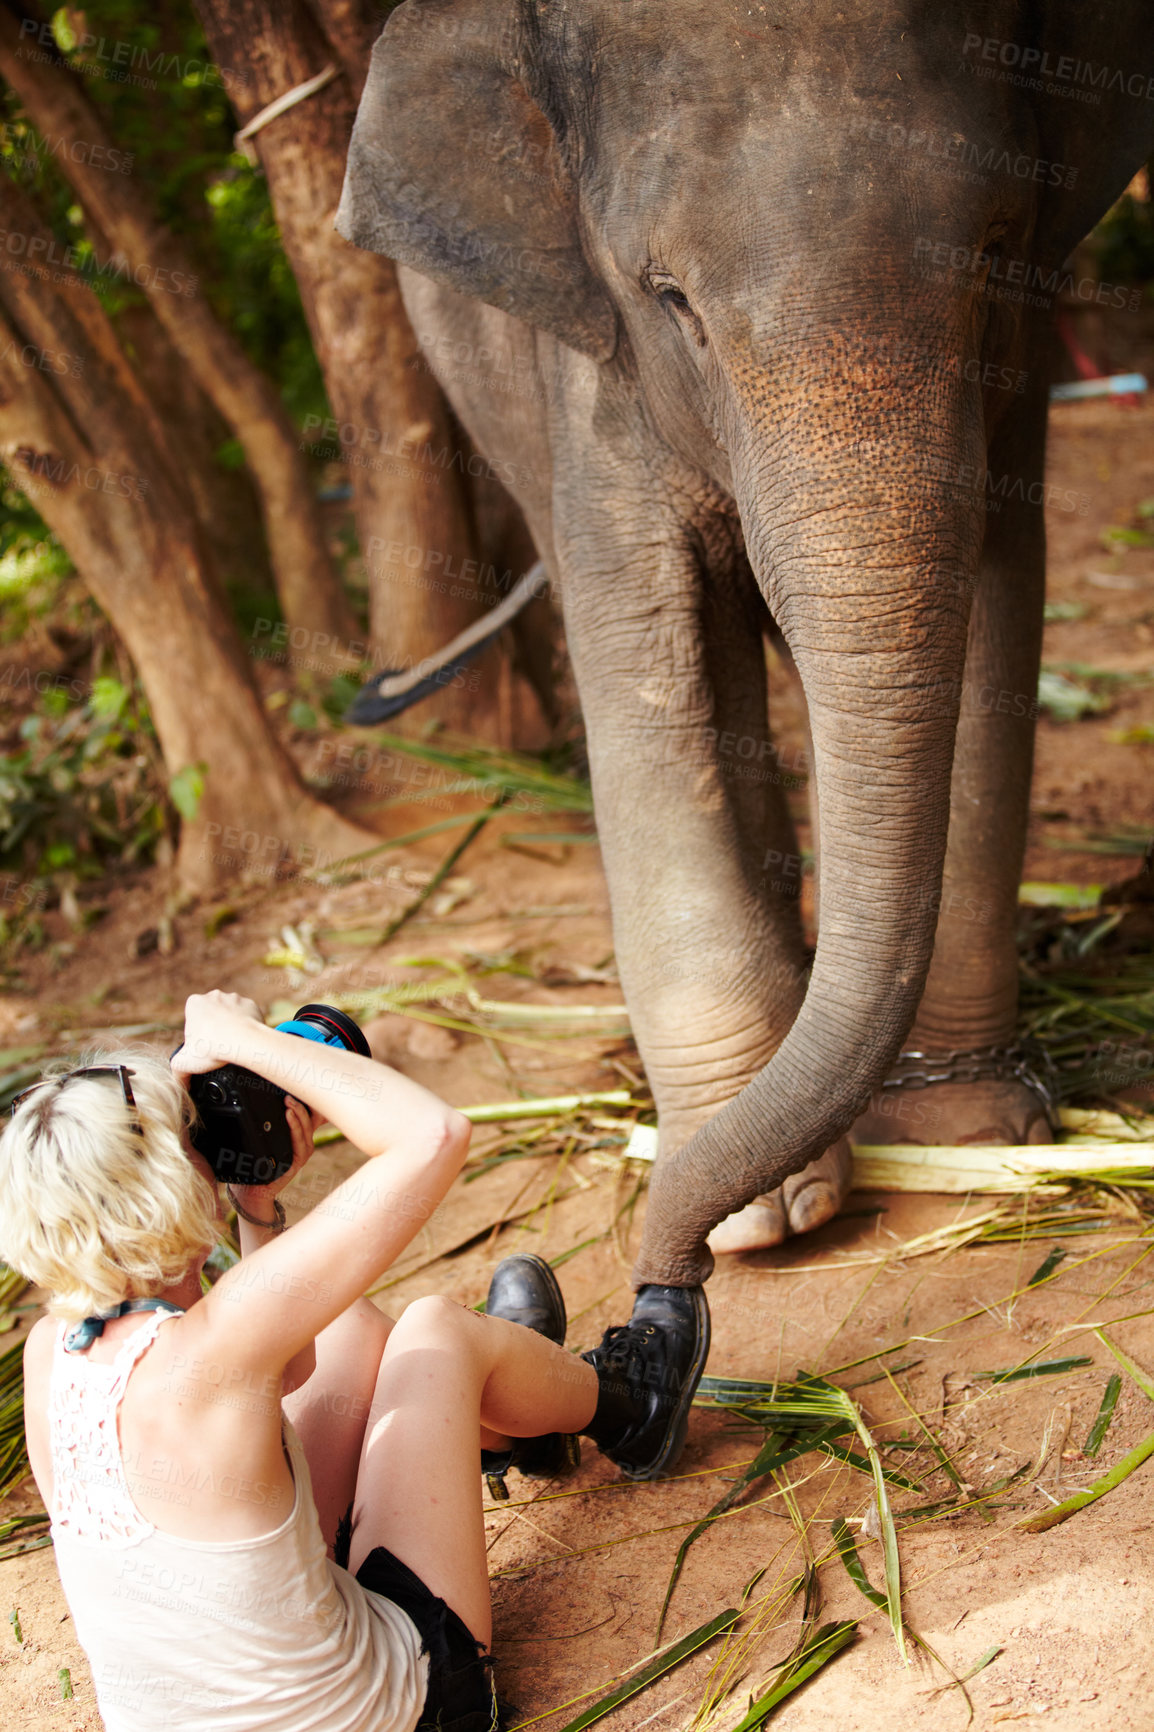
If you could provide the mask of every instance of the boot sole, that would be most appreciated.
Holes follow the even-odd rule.
[[[695,1292],[694,1301],[698,1324],[698,1346],[685,1381],[680,1400],[672,1412],[657,1456],[651,1463],[639,1468],[612,1458],[629,1480],[647,1480],[656,1478],[676,1464],[686,1442],[690,1408],[708,1357],[711,1340],[711,1322],[708,1304],[704,1292],[700,1289]]]

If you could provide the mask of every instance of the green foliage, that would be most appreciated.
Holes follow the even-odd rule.
[[[0,1354],[0,1498],[5,1497],[25,1476],[29,1470],[23,1411],[23,1340],[16,1342]],[[17,1618],[14,1611],[10,1618],[16,1630],[16,1640],[21,1640]],[[11,1272],[0,1264],[0,1276],[9,1277]]]
[[[218,261],[212,280],[219,315],[227,321],[252,358],[275,377],[291,414],[300,423],[307,413],[327,415],[328,407],[322,377],[310,339],[296,282],[284,253],[263,174],[239,154],[230,153],[215,165],[213,177],[204,194]]]
[[[99,677],[93,682],[90,703],[92,715],[95,720],[114,725],[120,721],[128,704],[129,692],[119,680],[109,677]]]
[[[259,632],[265,632],[269,620],[275,625],[283,622],[283,613],[275,592],[251,586],[247,583],[233,582],[225,585],[230,608],[242,641],[251,646]]]
[[[1043,668],[1039,674],[1038,691],[1038,703],[1054,720],[1063,722],[1079,720],[1086,715],[1100,713],[1110,708],[1110,700],[1069,679],[1065,674],[1049,668]]]
[[[43,522],[26,495],[0,467],[0,503],[3,509],[0,524],[0,555],[24,555],[37,550],[46,556],[50,551],[61,570],[71,569],[67,554],[44,529]],[[20,583],[13,581],[13,574],[9,574],[0,594],[6,602]]]
[[[243,444],[237,439],[231,438],[222,442],[215,452],[215,459],[222,470],[231,471],[243,468],[246,460]]]
[[[1154,204],[1149,197],[1141,200],[1126,192],[1093,231],[1091,242],[1102,279],[1114,283],[1150,283],[1154,276]]]
[[[1154,546],[1154,536],[1148,530],[1116,525],[1109,525],[1100,532],[1100,539],[1108,552],[1118,554],[1134,549],[1142,549]]]
[[[66,553],[41,527],[41,539],[14,535],[8,536],[9,546],[0,556],[0,605],[3,609],[3,622],[0,628],[0,644],[13,642],[21,638],[33,619],[53,609],[59,597],[62,580],[72,573],[72,565]]]
[[[1115,1373],[1109,1378],[1098,1413],[1081,1452],[1092,1460],[1097,1455],[1113,1418],[1114,1411],[1121,1388],[1121,1377]]]
[[[290,705],[289,710],[289,720],[294,729],[302,732],[315,730],[318,724],[318,719],[315,711],[309,703],[302,699],[294,699]]]
[[[53,608],[59,599],[63,581],[74,572],[70,558],[48,530],[25,494],[11,481],[4,469],[0,468],[0,644],[15,642],[24,634],[32,620]]]
[[[342,724],[346,713],[360,689],[361,681],[352,675],[344,673],[335,675],[328,685],[322,700],[325,712],[334,723]]]
[[[149,857],[168,824],[159,761],[151,721],[141,695],[112,678],[99,678],[84,703],[72,704],[66,691],[46,692],[36,713],[26,716],[19,728],[19,747],[0,754],[0,866],[18,870],[26,877],[44,879],[62,871],[94,873],[110,862],[132,863]]]
[[[201,762],[193,765],[186,765],[170,779],[168,792],[172,803],[182,818],[189,822],[195,820],[203,794],[208,767],[206,763]]]
[[[199,276],[197,287],[263,370],[276,380],[292,416],[327,412],[325,393],[294,276],[283,253],[264,176],[232,148],[236,122],[228,92],[240,86],[235,72],[213,66],[191,0],[158,8],[142,0],[103,0],[97,12],[59,9],[50,16],[55,40],[102,119],[134,182],[142,187],[162,220],[191,251]],[[15,93],[4,85],[0,90],[0,168],[25,188],[62,249],[73,246],[76,263],[114,322],[146,297],[109,255],[105,240],[88,232],[83,211],[59,166],[67,140],[42,138],[27,120]],[[0,555],[20,532],[32,543],[49,542],[47,528],[16,488],[0,481]],[[217,456],[225,468],[244,461],[234,442],[226,442]],[[81,30],[97,39],[85,45]]]
[[[746,1713],[733,1732],[756,1732],[770,1717],[781,1702],[856,1639],[858,1626],[855,1620],[840,1620],[823,1624],[778,1671],[772,1688],[752,1703]],[[881,1604],[885,1605],[885,1598],[881,1595]]]

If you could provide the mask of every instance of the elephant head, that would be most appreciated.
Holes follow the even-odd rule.
[[[620,418],[623,397],[687,472],[735,502],[753,573],[799,667],[810,709],[821,840],[821,932],[804,1002],[787,1038],[754,1080],[695,1135],[683,1153],[732,1209],[814,1158],[852,1121],[889,1066],[910,1025],[929,967],[949,816],[949,784],[970,613],[991,495],[1021,496],[1038,477],[989,467],[1002,429],[1014,414],[1044,415],[1045,387],[1034,307],[1073,247],[1126,185],[1154,143],[1149,31],[1139,0],[1093,9],[1025,0],[979,0],[962,21],[934,0],[877,0],[852,10],[830,0],[782,10],[721,0],[406,0],[379,39],[353,137],[338,226],[345,236],[517,317],[587,357],[606,386],[604,416]],[[1029,377],[1027,400],[990,385],[1004,369]],[[699,1245],[684,1244],[683,1273],[693,1280],[709,1265]],[[1079,81],[1100,97],[1092,107],[1075,99]],[[767,1126],[776,1165],[766,1172]]]

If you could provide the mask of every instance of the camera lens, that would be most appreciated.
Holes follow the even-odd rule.
[[[226,1106],[228,1102],[228,1094],[223,1085],[213,1080],[207,1080],[203,1086],[203,1097],[205,1104],[211,1107],[218,1108]]]
[[[369,1045],[362,1031],[355,1021],[337,1008],[319,1003],[311,1003],[299,1008],[294,1020],[315,1026],[323,1031],[326,1043],[340,1046],[366,1057],[372,1056]]]

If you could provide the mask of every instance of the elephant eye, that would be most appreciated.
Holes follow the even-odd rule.
[[[996,275],[998,266],[1004,255],[1006,235],[1006,229],[1004,225],[997,225],[987,236],[980,250],[990,261],[988,269],[992,275]]]
[[[692,310],[685,294],[677,285],[670,283],[662,286],[655,285],[655,292],[662,304],[680,311],[691,312]]]
[[[643,275],[642,284],[661,304],[689,327],[698,345],[703,345],[705,340],[704,329],[700,319],[692,307],[683,289],[669,273],[650,267]]]

